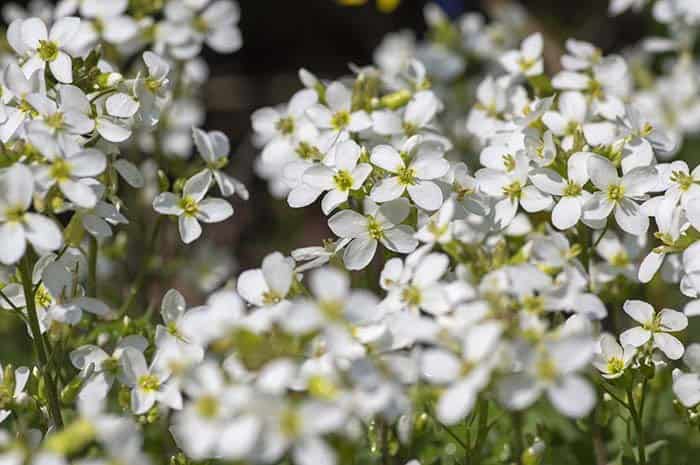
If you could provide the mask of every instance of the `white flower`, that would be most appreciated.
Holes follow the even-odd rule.
[[[57,225],[51,220],[40,214],[28,212],[32,202],[34,179],[30,170],[22,164],[16,163],[0,175],[0,262],[7,265],[15,263],[25,254],[27,240],[39,251],[50,251],[58,249],[62,242],[62,234]]]
[[[202,230],[199,221],[210,223],[223,221],[233,215],[233,208],[226,200],[214,198],[204,198],[211,184],[212,174],[206,170],[190,177],[184,185],[181,197],[169,192],[160,193],[153,201],[153,207],[159,214],[178,216],[178,224],[180,235],[184,243],[188,244],[200,237]]]
[[[585,379],[576,372],[588,364],[593,355],[594,342],[585,336],[571,336],[560,340],[547,343],[543,349],[534,354],[526,352],[518,355],[525,357],[527,365],[524,372],[506,376],[498,385],[498,397],[505,407],[512,410],[520,410],[529,406],[538,399],[542,391],[546,391],[549,399],[557,410],[568,417],[580,418],[588,414],[594,406],[596,399],[595,391]]]
[[[515,157],[510,157],[505,171],[489,168],[483,168],[476,172],[476,178],[479,188],[489,195],[497,199],[493,209],[495,223],[501,228],[507,227],[513,220],[520,204],[528,213],[537,212],[549,208],[553,202],[551,195],[542,193],[535,185],[528,185],[529,162],[524,155],[520,154]]]
[[[333,82],[326,88],[325,95],[327,106],[316,104],[309,107],[306,112],[310,119],[320,128],[329,130],[336,134],[341,134],[349,132],[358,132],[369,128],[372,124],[371,119],[367,113],[363,110],[351,111],[352,95],[350,91],[342,84],[338,82]]]
[[[81,377],[85,380],[79,396],[80,398],[91,399],[97,398],[102,399],[107,395],[121,369],[120,359],[125,347],[130,347],[141,352],[145,351],[148,345],[147,339],[139,335],[130,335],[121,339],[110,355],[101,348],[94,345],[88,345],[82,346],[70,353],[70,359],[73,366],[81,371]]]
[[[522,74],[526,76],[536,76],[542,74],[544,70],[542,58],[543,44],[543,39],[541,33],[536,33],[526,38],[522,43],[519,51],[507,51],[499,60],[502,66],[511,74]]]
[[[373,127],[374,131],[382,135],[403,135],[410,137],[422,131],[433,119],[436,114],[441,108],[441,103],[432,91],[420,91],[413,95],[413,96],[406,106],[402,118],[396,112],[389,110],[379,110],[372,113]]]
[[[147,365],[143,353],[134,347],[125,347],[120,358],[120,363],[122,370],[120,374],[120,380],[131,388],[131,409],[136,415],[144,414],[157,403],[165,405],[174,409],[180,409],[182,405],[182,397],[178,388],[173,383],[169,383],[170,373],[155,361],[149,369]]]
[[[265,257],[263,261],[261,269],[256,269],[244,271],[238,278],[237,289],[239,293],[245,300],[254,305],[260,306],[277,304],[284,300],[287,296],[290,290],[295,277],[294,267],[294,263],[292,259],[284,256],[279,252],[275,252]]]
[[[329,227],[339,237],[352,239],[344,251],[343,259],[347,269],[356,270],[365,268],[370,262],[374,256],[379,241],[388,249],[400,253],[409,253],[414,250],[417,245],[417,240],[413,238],[414,230],[408,226],[399,224],[409,215],[409,205],[407,199],[398,199],[385,203],[380,207],[370,201],[365,201],[365,216],[352,210],[342,210],[329,219]]]
[[[652,339],[652,346],[662,351],[669,359],[676,360],[681,358],[684,352],[683,344],[671,333],[684,330],[688,324],[688,319],[683,313],[673,310],[664,308],[657,314],[651,305],[645,302],[637,300],[627,300],[623,307],[624,311],[634,320],[642,325],[627,330],[620,335],[620,342],[624,345],[629,345],[640,348]]]
[[[55,21],[49,33],[45,24],[40,18],[31,18],[24,20],[15,20],[21,21],[21,36],[22,46],[13,44],[18,54],[30,56],[23,66],[26,75],[30,75],[35,71],[39,69],[43,70],[47,63],[54,77],[60,82],[71,83],[73,79],[71,56],[64,49],[69,46],[79,32],[80,24],[80,19],[76,17],[65,17]]]
[[[422,354],[421,369],[423,375],[429,382],[437,384],[449,384],[442,394],[436,406],[436,412],[439,420],[449,425],[455,424],[468,415],[476,401],[478,394],[489,383],[491,371],[497,359],[496,355],[502,332],[502,328],[499,322],[485,322],[474,326],[468,329],[462,341],[462,353],[460,359],[444,349],[428,349]]]
[[[673,392],[685,407],[691,408],[700,403],[700,344],[697,343],[689,345],[683,358],[684,363],[691,369],[691,373],[685,373],[678,370],[674,370],[673,375]]]
[[[614,379],[623,375],[625,370],[629,367],[633,360],[636,353],[636,347],[629,345],[625,345],[624,349],[616,340],[614,336],[606,333],[602,335],[599,342],[600,352],[595,354],[593,364],[601,373],[604,378],[609,379]]]
[[[562,137],[561,144],[562,149],[566,151],[572,150],[576,141],[577,135],[581,134],[582,126],[587,116],[588,108],[585,97],[579,92],[569,91],[560,93],[557,101],[558,111],[549,110],[542,116],[542,120],[549,130],[557,136]]]
[[[363,150],[354,140],[347,140],[335,145],[334,167],[328,167],[322,164],[315,164],[303,172],[303,182],[314,189],[308,190],[311,194],[307,200],[314,201],[322,191],[328,191],[321,202],[322,210],[326,216],[343,203],[347,201],[351,190],[355,191],[361,188],[372,170],[371,164],[366,163],[358,163]]]
[[[576,152],[567,160],[567,179],[565,179],[555,171],[549,168],[534,168],[530,175],[530,179],[537,188],[546,193],[560,197],[552,211],[552,224],[562,231],[576,225],[581,217],[583,207],[590,195],[583,187],[589,180],[587,162],[592,153],[586,152]]]
[[[589,174],[592,182],[600,191],[594,193],[584,206],[583,219],[596,228],[601,228],[609,215],[613,212],[618,225],[625,231],[631,234],[640,235],[646,232],[649,226],[649,218],[640,208],[636,201],[644,198],[645,194],[654,188],[658,182],[658,174],[655,167],[645,167],[635,168],[626,173],[620,178],[614,165],[607,159],[597,155],[591,155],[588,161]]]
[[[433,142],[425,141],[419,136],[413,136],[404,143],[400,152],[388,145],[379,145],[372,150],[371,159],[372,163],[393,175],[383,179],[374,186],[370,194],[372,200],[380,203],[390,201],[398,198],[406,191],[415,204],[420,208],[431,211],[439,209],[443,201],[442,191],[433,180],[445,175],[449,170],[449,163],[444,159],[442,150],[435,147]],[[407,158],[405,161],[402,154]]]
[[[200,155],[207,165],[207,169],[211,174],[216,182],[222,195],[226,197],[233,195],[235,193],[244,200],[248,200],[249,194],[244,184],[224,172],[223,169],[228,163],[228,158],[230,151],[230,145],[228,137],[223,133],[219,131],[204,132],[203,130],[196,128],[192,128],[194,142]]]
[[[91,148],[70,147],[70,152],[60,146],[50,134],[38,131],[29,134],[29,140],[48,161],[48,166],[44,165],[38,166],[35,171],[36,181],[44,190],[48,190],[52,185],[57,185],[66,198],[78,206],[84,208],[91,208],[96,205],[98,198],[94,191],[87,184],[95,181],[94,177],[102,173],[106,167],[106,156],[97,149]]]
[[[382,273],[382,282],[386,283],[388,279],[393,285],[385,301],[386,305],[396,310],[403,308],[418,313],[422,310],[431,314],[438,315],[446,313],[450,308],[446,284],[440,280],[449,268],[449,259],[446,255],[439,253],[430,253],[423,257],[417,256],[418,263],[408,263],[401,270],[400,274],[393,276],[397,272],[391,273],[392,266],[389,261]],[[422,248],[413,255],[420,253]]]

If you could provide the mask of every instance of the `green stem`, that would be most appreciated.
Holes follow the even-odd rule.
[[[486,440],[489,428],[488,422],[489,408],[488,400],[484,399],[480,399],[478,403],[477,410],[478,417],[477,434],[471,456],[475,465],[479,465],[481,462],[481,457],[482,449]]]
[[[522,457],[524,451],[523,430],[523,422],[522,413],[517,411],[512,413],[513,439],[514,443],[513,447],[514,451],[514,456],[516,463],[521,463]]]
[[[642,420],[640,413],[635,406],[632,389],[628,387],[627,393],[629,409],[637,435],[638,465],[646,465],[644,430]],[[641,395],[644,396],[644,391]]]
[[[93,297],[97,297],[97,263],[99,247],[97,239],[91,236],[89,240],[88,263],[88,272],[87,291],[89,296]]]
[[[144,251],[142,263],[137,276],[129,291],[127,298],[119,310],[118,315],[121,316],[125,316],[133,304],[142,287],[148,271],[148,263],[155,244],[163,217],[159,216],[154,226],[148,243]]]
[[[35,295],[32,283],[32,263],[27,252],[24,256],[19,266],[26,304],[26,309],[33,341],[38,360],[39,368],[43,376],[47,391],[50,415],[54,424],[58,428],[63,428],[63,423],[58,394],[58,390],[49,371],[48,360],[48,353],[43,336],[41,332],[35,304]]]

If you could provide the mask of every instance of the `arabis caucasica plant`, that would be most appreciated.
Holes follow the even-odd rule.
[[[0,354],[0,463],[13,465],[378,464],[695,464],[700,441],[700,349],[692,318],[700,313],[700,175],[693,149],[700,130],[700,84],[694,52],[700,5],[682,0],[612,0],[610,14],[648,11],[669,35],[648,38],[623,54],[605,54],[594,44],[571,38],[559,44],[550,35],[534,31],[528,13],[511,5],[489,20],[469,13],[452,22],[435,4],[425,7],[427,34],[420,41],[410,30],[388,35],[374,53],[374,63],[326,80],[302,68],[299,89],[286,103],[253,112],[251,140],[259,147],[253,169],[285,209],[314,209],[327,225],[325,241],[289,250],[269,250],[260,265],[234,275],[235,260],[212,241],[209,224],[235,220],[233,201],[256,200],[229,166],[236,147],[222,131],[203,129],[205,109],[199,97],[209,74],[200,52],[232,53],[242,46],[238,5],[232,0],[63,0],[54,5],[41,0],[6,8],[0,86],[0,332],[7,341]],[[278,235],[294,236],[285,216]]]

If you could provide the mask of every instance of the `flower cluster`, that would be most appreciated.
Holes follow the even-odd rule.
[[[700,170],[677,158],[699,129],[700,90],[691,51],[699,11],[687,1],[658,0],[653,15],[672,30],[672,39],[651,38],[627,55],[605,55],[592,44],[570,38],[555,72],[549,74],[543,34],[525,35],[527,17],[515,8],[490,23],[471,13],[452,23],[434,4],[425,8],[429,39],[420,43],[407,31],[388,37],[375,52],[375,66],[353,67],[351,76],[328,81],[301,69],[302,88],[284,105],[256,110],[251,120],[261,152],[255,170],[292,209],[319,204],[332,237],[321,245],[267,254],[259,268],[245,270],[223,287],[231,263],[201,285],[210,293],[203,304],[189,307],[183,294],[173,289],[146,309],[132,308],[151,265],[146,256],[128,294],[99,292],[97,266],[119,259],[117,231],[129,222],[132,203],[125,184],[144,190],[147,205],[161,215],[176,217],[180,240],[188,245],[202,235],[201,223],[223,222],[234,213],[227,197],[249,198],[245,186],[226,171],[232,146],[224,132],[200,130],[196,98],[205,74],[192,61],[204,44],[224,54],[240,47],[237,6],[230,0],[103,2],[66,0],[42,18],[15,11],[6,36],[12,50],[2,71],[0,205],[0,261],[7,269],[0,307],[23,321],[36,355],[36,366],[0,369],[0,424],[0,462],[41,464],[148,463],[274,463],[315,464],[433,462],[461,447],[470,463],[540,463],[567,438],[593,437],[597,464],[618,453],[620,463],[644,464],[664,443],[648,441],[649,402],[663,403],[665,387],[676,395],[676,427],[700,425],[700,344],[685,345],[689,317],[700,314]],[[644,1],[612,1],[611,13],[644,6]],[[671,52],[670,64],[654,75],[653,55]],[[128,158],[137,149],[154,156],[140,169]],[[556,463],[592,463],[558,450]],[[458,84],[474,96],[465,108],[455,97]],[[148,229],[153,249],[163,217]],[[135,69],[121,69],[135,55]]]

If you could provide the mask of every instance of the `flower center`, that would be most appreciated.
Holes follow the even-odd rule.
[[[138,381],[138,384],[141,389],[145,391],[152,392],[158,390],[160,386],[160,382],[156,376],[151,374],[147,374],[140,377]]]
[[[46,117],[45,122],[48,126],[54,129],[59,129],[63,127],[64,121],[64,117],[62,112],[56,112]]]
[[[404,301],[407,305],[414,306],[418,306],[421,301],[421,294],[420,290],[415,286],[411,285],[404,289],[401,296],[403,303]]]
[[[299,415],[295,410],[291,408],[286,408],[282,413],[280,417],[280,429],[283,434],[288,437],[296,437],[300,433],[301,427],[301,419]]]
[[[289,135],[293,134],[295,127],[295,123],[293,117],[285,117],[279,119],[276,124],[276,128],[281,134],[285,135]]]
[[[523,302],[523,307],[526,312],[531,313],[537,315],[543,313],[544,309],[544,301],[542,297],[538,296],[531,296],[524,297]]]
[[[53,299],[49,293],[47,288],[43,285],[44,284],[40,285],[35,294],[35,303],[37,307],[45,308],[49,308],[53,303]]]
[[[624,369],[624,361],[617,357],[613,357],[608,360],[606,368],[609,374],[616,374],[621,373]]]
[[[522,187],[519,181],[515,181],[507,186],[503,187],[503,193],[508,199],[516,200],[520,198],[522,191]]]
[[[516,161],[515,157],[511,154],[505,154],[507,155],[503,155],[503,162],[506,172],[512,172],[516,167]]]
[[[69,179],[71,174],[71,167],[69,163],[65,159],[61,158],[56,158],[53,162],[50,171],[50,176],[57,181],[64,181]]]
[[[199,398],[196,403],[196,409],[198,414],[202,417],[208,419],[213,419],[218,415],[220,407],[219,401],[213,396],[206,395]]]
[[[198,207],[197,203],[190,196],[186,196],[181,199],[180,203],[180,207],[183,209],[185,214],[189,216],[195,216],[198,211]]]
[[[103,371],[111,373],[115,373],[118,371],[119,365],[119,361],[117,358],[113,357],[108,357],[102,362],[101,367]]]
[[[339,191],[345,192],[350,190],[353,184],[353,179],[351,173],[346,170],[339,170],[333,177],[334,184]]]
[[[326,399],[332,399],[336,397],[338,393],[338,389],[332,381],[326,377],[319,375],[314,375],[308,381],[307,386],[310,394],[316,397]]]
[[[610,185],[607,189],[607,196],[610,201],[617,202],[621,201],[624,197],[625,190],[622,185]]]
[[[567,185],[564,190],[564,196],[571,197],[576,197],[580,195],[582,191],[582,187],[576,183],[572,181],[568,181]]]
[[[59,49],[58,45],[54,42],[47,40],[39,40],[39,46],[37,50],[40,57],[43,61],[47,62],[51,62],[55,60],[58,56]]]
[[[610,261],[613,266],[620,267],[624,267],[628,265],[630,263],[629,258],[627,253],[623,251],[620,251],[611,257]]]
[[[407,167],[403,167],[398,170],[397,175],[399,179],[399,183],[405,186],[412,185],[416,184],[416,173],[414,169],[409,166]]]
[[[338,131],[342,130],[349,124],[350,120],[350,116],[349,112],[345,111],[339,111],[332,116],[331,123],[332,128]]]
[[[402,128],[406,136],[410,136],[414,135],[418,132],[418,128],[415,124],[408,122],[403,122],[402,124]]]
[[[145,85],[148,90],[153,93],[156,93],[160,89],[162,84],[159,80],[152,77],[149,77],[145,79]]]
[[[25,210],[20,206],[16,206],[14,207],[10,207],[5,210],[5,217],[7,222],[22,222],[24,218]]]
[[[297,155],[304,160],[320,160],[324,157],[318,148],[306,142],[300,142],[296,150]]]
[[[281,297],[277,292],[270,290],[263,293],[263,303],[266,305],[271,305],[279,303],[282,299],[282,295]]]
[[[553,361],[550,356],[542,357],[538,363],[536,368],[538,376],[543,380],[548,381],[553,381],[557,376],[557,371]]]
[[[681,171],[674,171],[671,176],[670,179],[672,182],[677,183],[682,191],[687,191],[691,188],[694,183],[694,180],[692,176],[688,174]]]
[[[339,301],[335,300],[323,300],[318,303],[319,308],[325,317],[331,320],[341,320],[343,313],[343,303]]]
[[[380,240],[384,235],[382,226],[380,224],[374,217],[368,216],[367,219],[368,219],[367,228],[370,237],[376,240]]]
[[[209,26],[206,20],[201,16],[198,16],[193,19],[192,23],[192,27],[198,32],[202,34],[206,34],[209,29]]]

